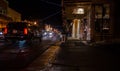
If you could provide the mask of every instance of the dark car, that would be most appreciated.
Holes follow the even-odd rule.
[[[4,35],[2,31],[0,29],[0,40],[3,39],[4,39]]]
[[[29,28],[29,23],[25,22],[9,22],[4,30],[4,37],[6,40],[13,39],[17,40],[15,39],[19,40],[32,39],[33,35],[33,31],[32,33],[30,26]]]

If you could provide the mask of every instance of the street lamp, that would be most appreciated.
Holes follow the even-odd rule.
[[[34,22],[34,25],[38,24],[36,23],[38,22]]]

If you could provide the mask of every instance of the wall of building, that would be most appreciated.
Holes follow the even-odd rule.
[[[5,0],[0,0],[0,28],[6,27],[5,26],[10,19],[11,21],[11,18],[7,16],[7,12],[8,2]]]
[[[10,8],[9,7],[9,3],[5,0],[0,0],[0,28],[2,28],[6,27],[6,24],[10,21],[21,21],[21,14],[14,10]]]
[[[120,4],[119,0],[115,0],[113,1],[114,3],[114,9],[113,7],[114,11],[113,9],[114,17],[113,15],[114,21],[113,28],[114,28],[113,32],[114,30],[114,38],[118,39],[119,38],[120,40],[120,10],[119,12],[120,8],[119,6]]]
[[[8,2],[4,0],[0,0],[0,9],[7,10]]]
[[[21,21],[21,14],[18,12],[9,7],[8,8],[8,13],[7,13],[9,17],[11,17],[13,21]]]

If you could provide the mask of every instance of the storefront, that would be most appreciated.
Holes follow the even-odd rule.
[[[76,1],[72,0],[63,0],[63,11],[62,9],[63,17],[63,21],[66,26],[67,26],[67,30],[69,31],[70,35],[69,37],[73,39],[76,39],[88,41],[88,40],[95,41],[104,40],[112,38],[113,34],[113,29],[112,24],[113,26],[112,14],[113,14],[112,12],[113,6],[112,2],[108,1],[104,1],[104,0],[103,1],[91,0],[80,0]]]

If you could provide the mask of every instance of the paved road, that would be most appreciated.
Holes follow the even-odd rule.
[[[42,41],[41,43],[36,41],[35,39],[34,41],[30,42],[26,42],[22,41],[21,43],[21,41],[13,43],[10,42],[8,43],[3,42],[4,45],[1,46],[0,53],[0,71],[16,71],[20,70],[25,67],[31,62],[38,56],[45,51],[48,47],[54,43],[55,42],[51,42],[47,40],[46,41]]]

